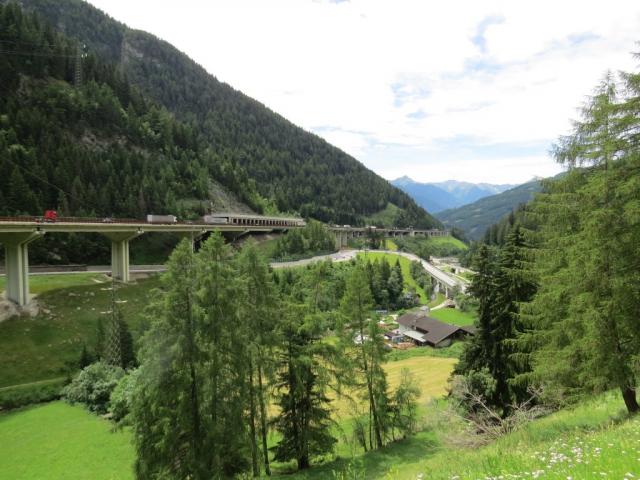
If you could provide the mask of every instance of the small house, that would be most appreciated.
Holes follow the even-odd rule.
[[[446,347],[452,344],[453,340],[457,339],[461,339],[469,335],[474,335],[476,330],[472,327],[462,327],[446,323],[430,317],[422,312],[411,312],[401,316],[397,319],[399,333],[410,339],[417,345],[422,346],[427,345],[437,348]]]

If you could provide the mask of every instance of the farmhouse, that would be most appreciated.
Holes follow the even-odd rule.
[[[466,336],[475,334],[475,329],[472,327],[461,327],[442,322],[428,316],[423,312],[411,312],[400,316],[397,320],[399,325],[398,332],[406,337],[410,338],[413,342],[420,346],[427,345],[438,348],[451,345],[453,340],[463,338]]]

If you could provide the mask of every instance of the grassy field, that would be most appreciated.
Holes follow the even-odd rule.
[[[99,274],[87,272],[88,273],[58,274],[41,274],[29,276],[29,286],[31,294],[40,294],[46,292],[63,288],[78,286],[93,285],[109,281],[107,277],[103,274]],[[0,276],[0,292],[4,291],[6,284],[6,276]]]
[[[518,479],[540,478],[552,480],[610,478],[628,480],[640,476],[640,415],[629,419],[623,412],[623,404],[618,393],[609,393],[530,423],[519,430],[483,447],[467,447],[452,443],[459,424],[439,417],[444,401],[425,405],[429,395],[423,392],[421,411],[423,415],[423,430],[413,437],[393,444],[380,451],[351,455],[343,447],[339,448],[341,457],[305,472],[283,475],[284,465],[275,465],[276,478],[287,478],[292,480],[337,478],[414,480],[420,478],[433,480]],[[114,432],[108,422],[77,406],[69,406],[59,401],[48,404],[0,415],[0,478],[15,479],[63,478],[68,479],[133,479],[132,466],[135,457],[128,430]],[[445,360],[440,370],[444,373],[453,360],[421,357],[414,357],[386,365],[392,385],[402,366],[410,366],[423,376],[436,377],[437,364],[424,361]],[[431,392],[436,395],[442,393],[441,386],[436,386]]]
[[[455,341],[451,346],[442,348],[422,347],[411,348],[406,350],[394,349],[388,353],[387,358],[388,362],[392,362],[419,357],[432,357],[459,358],[464,347],[465,342],[459,341]]]
[[[61,402],[54,402],[45,405],[34,407],[8,414],[0,415],[0,443],[2,447],[0,455],[0,479],[38,480],[42,479],[115,480],[133,479],[134,452],[128,431],[113,432],[111,423],[87,412],[81,407],[68,405]]]
[[[530,423],[519,431],[508,435],[484,447],[471,447],[455,446],[448,441],[455,426],[436,418],[439,407],[428,408],[426,428],[415,436],[392,445],[387,448],[350,458],[342,458],[305,472],[275,478],[288,478],[292,480],[335,478],[355,479],[440,480],[517,479],[583,480],[601,478],[631,479],[640,476],[640,416],[628,418],[621,413],[622,402],[618,394],[607,394],[573,408],[561,411]]]
[[[398,250],[398,246],[397,245],[393,240],[389,239],[385,239],[384,249],[392,251],[396,251]]]
[[[53,402],[48,404],[0,415],[0,443],[3,447],[0,456],[0,478],[15,479],[63,478],[120,479],[133,478],[131,467],[134,455],[129,432],[125,430],[113,433],[111,424],[77,406],[70,406],[62,402]],[[452,358],[412,357],[399,361],[389,362],[384,365],[391,391],[399,384],[402,368],[410,368],[421,390],[420,402],[425,403],[432,398],[445,394],[446,382],[456,360]],[[347,400],[338,400],[334,406],[343,431],[348,431],[350,422],[348,418],[350,411]],[[337,450],[344,453],[350,451],[346,445],[340,445]],[[30,461],[29,456],[38,456],[35,461]]]
[[[429,300],[423,289],[417,285],[410,272],[410,260],[404,257],[395,254],[379,252],[369,252],[365,253],[359,253],[358,257],[365,258],[371,261],[384,258],[389,262],[392,267],[396,262],[399,259],[406,290],[408,288],[414,288],[416,292],[420,297],[420,304],[427,304]]]
[[[416,385],[421,389],[420,402],[425,402],[430,399],[443,396],[446,392],[447,381],[457,360],[451,355],[407,355],[403,357],[392,357],[393,351],[387,359],[392,360],[382,365],[386,373],[390,392],[394,391],[400,381],[402,370],[406,368],[412,372]],[[334,407],[339,418],[346,419],[350,414],[350,402],[345,398],[339,398],[335,400]],[[329,396],[335,399],[334,395]]]
[[[392,203],[388,203],[384,210],[379,211],[372,215],[364,218],[366,224],[370,225],[390,227],[395,224],[395,221],[398,215],[402,213],[401,209]]]
[[[420,478],[433,480],[518,479],[542,478],[552,480],[610,478],[628,480],[640,476],[640,417],[627,418],[621,411],[622,403],[619,395],[611,393],[532,422],[520,430],[483,447],[454,446],[448,442],[456,426],[437,419],[438,406],[426,407],[425,429],[413,437],[393,444],[382,450],[347,458],[346,456],[297,474],[274,476],[293,480],[338,478],[414,480]],[[3,446],[0,456],[0,477],[10,479],[63,478],[68,479],[133,479],[132,468],[134,454],[128,431],[112,432],[110,424],[79,407],[54,402],[49,404],[0,415],[0,442]],[[335,476],[346,471],[352,472],[349,476]]]
[[[429,398],[440,397],[446,393],[447,381],[457,360],[453,358],[440,357],[428,357],[414,357],[386,363],[384,367],[391,390],[395,390],[400,381],[402,369],[406,368],[411,371],[417,384],[421,390],[420,402],[426,402]]]
[[[464,312],[460,310],[452,308],[442,308],[437,310],[431,311],[429,315],[432,317],[447,323],[460,326],[468,326],[473,325],[476,318],[475,312]]]
[[[467,245],[458,239],[452,236],[447,236],[443,237],[430,237],[429,241],[431,245],[437,248],[448,247],[454,247],[463,251],[468,249]]]
[[[50,284],[41,283],[44,292],[39,297],[41,312],[35,317],[18,317],[0,323],[0,366],[0,387],[57,378],[66,375],[70,368],[74,368],[79,358],[83,345],[94,348],[98,318],[105,318],[105,312],[110,309],[110,282],[95,283],[93,278],[107,280],[105,276],[63,275],[54,275]],[[152,288],[160,285],[157,276],[118,288],[118,295],[121,309],[135,339],[144,326],[144,308],[149,302]],[[61,292],[56,289],[79,283],[86,282],[81,286],[72,286]]]

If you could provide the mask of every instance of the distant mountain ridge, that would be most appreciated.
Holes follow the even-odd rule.
[[[509,184],[495,184],[481,183],[477,184],[453,180],[449,180],[441,182],[435,182],[423,183],[415,181],[407,176],[403,176],[390,182],[404,191],[412,197],[418,204],[430,212],[435,213],[469,204],[485,197],[498,194],[515,187],[517,185]]]
[[[502,217],[508,214],[519,205],[531,201],[536,193],[542,191],[542,183],[540,179],[536,179],[500,193],[482,198],[473,203],[456,208],[438,212],[436,216],[448,227],[456,227],[462,229],[470,239],[475,240],[481,239],[487,228],[498,222]]]

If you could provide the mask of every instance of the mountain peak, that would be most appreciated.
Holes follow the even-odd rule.
[[[405,175],[403,176],[391,181],[390,183],[397,186],[418,183],[406,175]]]
[[[400,188],[414,198],[418,204],[430,211],[436,213],[440,211],[472,203],[481,198],[497,194],[517,186],[516,185],[506,184],[496,185],[498,184],[478,183],[479,184],[456,180],[449,180],[438,182],[423,183],[415,181],[406,175],[390,182]]]

